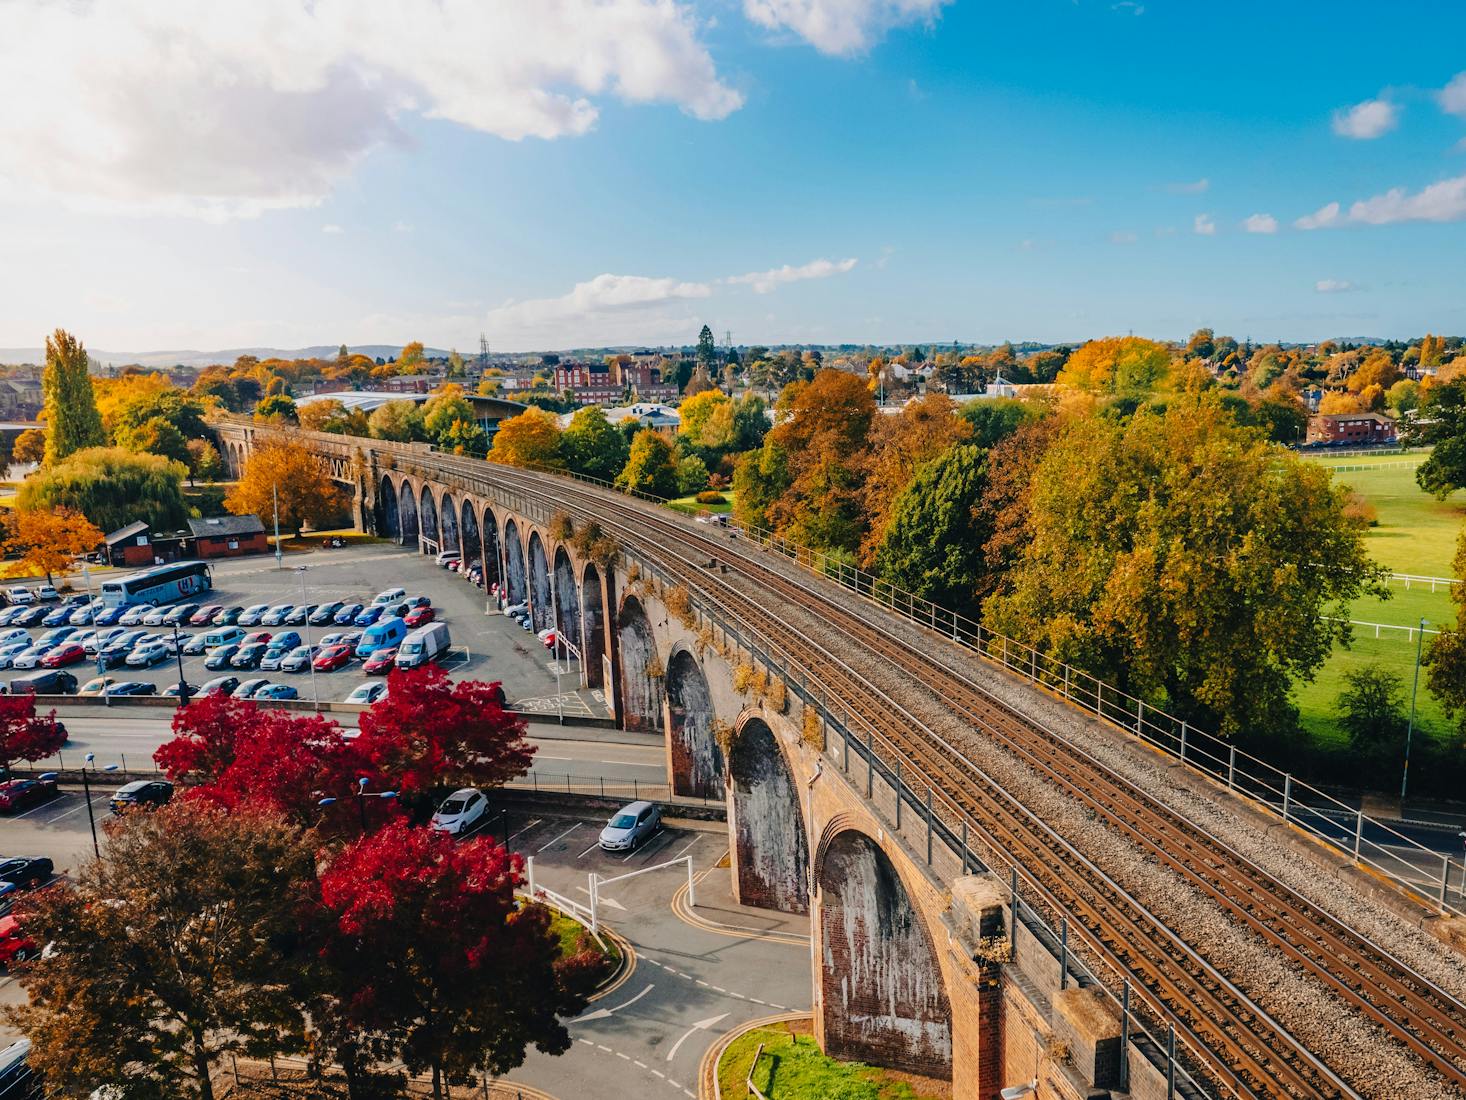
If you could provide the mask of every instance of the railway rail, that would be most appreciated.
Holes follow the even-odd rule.
[[[717,589],[723,612],[755,629],[821,682],[842,705],[943,785],[943,794],[985,831],[992,845],[1021,856],[1030,884],[1083,925],[1108,962],[1132,976],[1161,1015],[1222,1064],[1208,1066],[1230,1090],[1243,1095],[1357,1095],[1356,1090],[1255,1005],[1240,988],[1170,936],[1147,911],[1078,853],[1014,825],[1015,815],[997,784],[881,689],[820,646],[797,636],[759,603],[697,561],[669,552],[669,546],[695,544],[720,561],[729,560],[729,543],[616,495],[542,477],[495,470],[518,489],[557,507],[589,512],[605,527],[609,522],[628,543],[698,590]],[[1217,903],[1233,920],[1282,952],[1285,957],[1420,1058],[1458,1089],[1466,1085],[1466,1007],[1349,926],[1313,905],[1252,863],[1056,735],[1001,704],[949,663],[918,652],[817,590],[740,551],[730,559],[766,592],[811,610],[828,626],[930,688],[957,714],[997,739],[1133,842]]]

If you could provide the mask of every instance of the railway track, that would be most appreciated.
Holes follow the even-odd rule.
[[[817,614],[822,622],[927,686],[958,714],[1000,740],[1040,773],[1099,814],[1122,835],[1217,903],[1230,918],[1282,952],[1286,958],[1419,1057],[1459,1090],[1466,1085],[1466,1007],[1340,920],[1322,911],[1242,856],[1058,737],[1012,711],[948,664],[917,652],[816,590],[740,551],[731,558],[763,590]],[[1245,1095],[1350,1095],[1354,1090],[1270,1020],[1222,975],[1211,973],[1161,938],[1094,870],[1076,882],[1068,853],[1035,844],[1011,826],[1012,810],[991,792],[984,799],[969,793],[953,800],[985,825],[991,840],[1028,855],[1044,880],[1040,885],[1106,946],[1110,960],[1134,976],[1203,1048],[1230,1055],[1222,1077]],[[725,611],[778,643],[868,725],[879,730],[936,779],[948,778],[947,794],[995,786],[982,772],[938,738],[903,734],[924,725],[910,715],[895,724],[889,718],[906,710],[826,651],[795,635],[757,601],[686,557],[667,563],[667,546],[692,543],[719,560],[729,560],[729,544],[612,494],[560,482],[547,492],[543,477],[510,474],[517,487],[559,506],[592,513],[604,526],[609,511],[623,536],[697,589],[718,588]]]

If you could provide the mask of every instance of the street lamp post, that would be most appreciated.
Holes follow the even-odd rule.
[[[392,790],[380,792],[368,792],[369,779],[365,777],[360,777],[357,782],[357,787],[354,793],[358,804],[362,834],[366,835],[367,823],[365,806],[367,798],[375,798],[385,800],[392,800],[397,798],[397,792]],[[317,805],[324,808],[336,803],[338,799],[332,795],[318,799]]]
[[[311,650],[310,619],[312,615],[308,612],[303,622],[304,642],[307,651],[311,682],[312,692],[313,709],[319,710],[319,700],[315,664]],[[302,606],[308,606],[308,601],[306,593],[305,576],[306,566],[299,566],[294,568],[298,576]]]
[[[179,677],[178,686],[180,701],[180,707],[186,708],[189,703],[189,689],[185,679],[184,668],[182,657],[182,649],[178,627],[176,621],[172,626],[173,642]]]
[[[97,657],[98,673],[102,680],[102,695],[105,706],[110,707],[109,682],[105,672],[105,662],[102,652],[103,647],[101,643],[100,632],[94,628],[94,638],[97,643]],[[89,567],[83,564],[82,571],[87,587],[89,601],[95,600]],[[94,623],[96,617],[94,613],[93,619]]]
[[[1408,770],[1416,708],[1423,636],[1427,621],[1423,616],[1419,622],[1410,708],[1401,787],[1401,813],[1403,817],[1408,780]]]
[[[274,519],[274,537],[275,547],[274,552],[277,568],[283,568],[283,552],[281,547],[280,538],[278,503],[278,483],[272,483],[272,496]]]
[[[85,756],[82,777],[86,806],[95,856],[100,859],[100,851],[90,790],[89,773],[94,763],[95,755],[89,752]],[[109,772],[116,771],[118,766],[114,764],[106,766],[104,770]]]

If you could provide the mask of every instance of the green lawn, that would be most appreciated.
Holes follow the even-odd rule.
[[[588,929],[583,925],[551,909],[552,916],[551,929],[558,937],[562,956],[574,955],[579,950],[579,941],[582,934],[588,934]],[[606,947],[602,952],[610,960],[613,970],[619,963],[620,956],[613,940],[606,936]],[[593,943],[597,942],[592,938]]]
[[[1374,465],[1377,469],[1340,471],[1335,479],[1364,495],[1378,511],[1378,525],[1370,529],[1365,540],[1371,555],[1393,572],[1449,578],[1457,539],[1466,521],[1466,492],[1458,492],[1442,502],[1422,491],[1414,481],[1415,466],[1399,466],[1403,456],[1382,455],[1319,461],[1328,466]],[[1377,640],[1371,628],[1357,626],[1351,649],[1337,648],[1312,683],[1298,685],[1296,696],[1304,727],[1323,745],[1342,744],[1345,737],[1335,721],[1336,701],[1347,671],[1376,661],[1399,675],[1407,708],[1417,648],[1404,631],[1381,631]],[[1427,585],[1408,588],[1398,581],[1390,583],[1388,599],[1366,598],[1352,603],[1349,617],[1357,621],[1413,627],[1423,617],[1435,628],[1455,622],[1455,607],[1443,585],[1432,593]],[[1426,688],[1423,672],[1417,706],[1417,728],[1436,739],[1449,737],[1453,726]]]
[[[720,1090],[724,1097],[741,1098],[747,1095],[746,1082],[750,1065],[761,1042],[764,1049],[752,1079],[770,1100],[933,1100],[939,1094],[917,1091],[905,1076],[861,1063],[839,1061],[823,1055],[812,1036],[782,1025],[755,1029],[739,1037],[722,1053],[717,1070]]]
[[[724,503],[712,505],[699,504],[695,499],[695,494],[669,500],[666,505],[676,510],[695,515],[705,512],[720,514],[731,513],[735,496],[732,490],[718,490],[724,498]]]

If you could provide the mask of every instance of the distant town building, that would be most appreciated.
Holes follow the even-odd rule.
[[[674,435],[680,426],[680,415],[676,409],[663,404],[651,402],[639,402],[630,406],[609,408],[604,412],[609,423],[618,425],[629,420],[634,420],[643,427],[648,427],[666,435]]]
[[[1309,444],[1332,445],[1357,445],[1392,444],[1398,441],[1397,423],[1390,417],[1374,412],[1357,413],[1316,415],[1309,419],[1306,440]]]
[[[243,556],[247,554],[264,553],[270,549],[264,526],[257,515],[222,516],[188,520],[189,533],[193,546],[192,555],[202,559]]]

